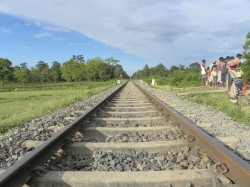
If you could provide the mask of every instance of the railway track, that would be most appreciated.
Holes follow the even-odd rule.
[[[250,185],[250,165],[227,149],[215,139],[210,137],[188,120],[153,96],[132,82],[128,82],[125,86],[118,88],[117,93],[112,94],[76,119],[45,142],[29,140],[23,142],[28,149],[36,147],[35,149],[0,175],[0,186],[19,186],[25,183],[30,186],[128,186],[222,186],[236,186],[245,187]]]

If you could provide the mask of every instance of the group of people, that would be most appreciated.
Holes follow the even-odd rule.
[[[241,65],[241,59],[242,55],[237,53],[236,57],[228,56],[225,58],[221,57],[220,56],[218,64],[216,60],[212,60],[212,62],[207,68],[206,65],[206,60],[202,60],[201,67],[202,84],[203,86],[207,85],[213,87],[211,88],[218,87],[227,87],[229,91],[229,96],[232,102],[236,104],[238,104],[238,96],[242,96],[250,94],[250,80],[248,80],[246,84],[243,86],[242,78],[243,74],[243,73],[240,67]]]

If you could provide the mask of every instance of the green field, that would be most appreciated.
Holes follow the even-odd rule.
[[[236,121],[250,125],[250,105],[247,105],[244,99],[245,98],[240,98],[239,101],[239,106],[235,106],[235,105],[231,103],[227,93],[223,92],[215,92],[213,93],[200,93],[194,94],[196,93],[189,94],[184,97],[186,97],[190,100],[199,104],[204,105],[210,108],[212,108],[218,111],[220,111],[226,114]],[[250,99],[250,97],[247,98]]]
[[[61,108],[68,106],[73,103],[83,100],[93,95],[101,92],[109,88],[113,85],[113,82],[91,82],[69,83],[60,83],[36,85],[19,85],[15,87],[12,84],[10,89],[15,91],[7,91],[6,86],[4,91],[0,92],[0,133],[3,133],[12,128],[20,125],[31,120],[32,119],[56,111]]]
[[[170,91],[176,94],[183,95],[183,96],[191,101],[215,110],[220,111],[224,113],[229,116],[236,121],[250,125],[250,105],[247,105],[244,99],[245,98],[240,98],[239,101],[239,106],[235,106],[235,105],[231,103],[226,89],[216,88],[204,87],[176,88],[168,86],[159,86],[157,87],[161,89]],[[249,95],[247,98],[250,99]]]
[[[202,92],[212,92],[217,91],[215,92],[219,91],[219,92],[224,90],[226,89],[218,88],[220,87],[216,88],[213,88],[213,89],[210,87],[205,86],[203,87],[197,86],[199,87],[188,87],[180,88],[174,87],[167,85],[163,85],[165,86],[157,86],[158,88],[170,91],[176,93],[190,93],[195,92],[193,93]]]

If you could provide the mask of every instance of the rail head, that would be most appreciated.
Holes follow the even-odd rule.
[[[35,171],[42,172],[41,167],[44,163],[50,159],[66,142],[67,144],[67,139],[72,137],[72,136],[89,117],[94,111],[99,108],[108,100],[109,100],[119,91],[126,85],[128,81],[127,81],[122,84],[110,94],[104,98],[99,102],[89,109],[84,113],[69,124],[59,131],[32,151],[26,154],[23,158],[19,160],[13,165],[8,168],[2,173],[0,175],[0,187],[17,187],[21,186],[27,182],[34,174]]]
[[[145,95],[149,98],[160,108],[172,119],[178,123],[180,128],[189,136],[188,143],[192,146],[197,146],[203,150],[220,169],[219,173],[220,172],[235,182],[237,186],[244,187],[249,187],[250,181],[250,164],[241,158],[236,154],[227,148],[220,142],[217,139],[213,138],[203,131],[196,125],[191,121],[169,106],[156,97],[137,83],[134,82],[137,87],[142,90]]]

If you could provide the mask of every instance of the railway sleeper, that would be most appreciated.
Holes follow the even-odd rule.
[[[190,184],[189,186],[214,186],[219,185],[213,165],[212,161],[203,153],[197,148],[189,148],[184,140],[168,141],[167,145],[165,142],[137,143],[74,143],[64,147],[64,151],[54,156],[45,166],[47,172],[42,176],[30,181],[31,186],[87,186],[168,186],[183,186]]]
[[[174,187],[194,186],[213,187],[219,186],[221,185],[213,173],[205,169],[199,169],[195,170],[187,170],[165,171],[157,171],[135,172],[94,172],[72,171],[50,171],[41,177],[33,179],[29,182],[30,186],[35,187],[56,187],[54,186],[67,187],[71,186],[78,187],[135,187]]]

